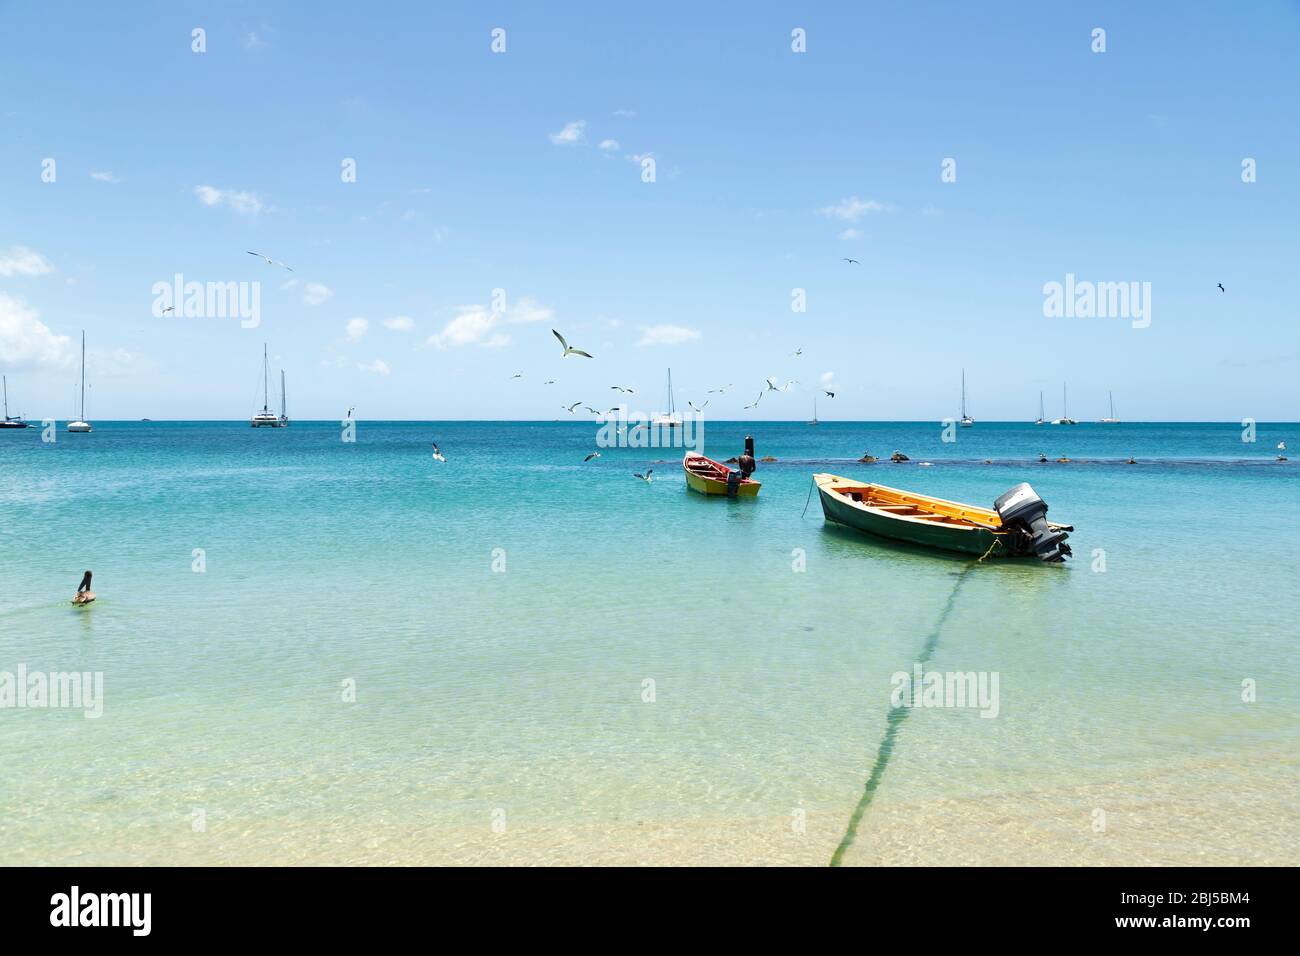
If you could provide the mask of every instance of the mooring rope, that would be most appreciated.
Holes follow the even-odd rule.
[[[801,520],[805,517],[808,506],[810,502],[812,490],[815,486],[815,479],[810,479],[810,484],[808,494],[803,511],[801,514]]]
[[[830,861],[830,867],[839,867],[846,851],[853,845],[859,824],[879,785],[895,746],[899,731],[912,708],[908,707],[892,708],[887,718],[886,732],[879,746],[874,764],[864,786],[863,793],[850,818],[845,832]],[[968,573],[989,555],[987,551],[984,556],[969,564],[958,574],[958,580],[950,593],[935,625],[927,639],[918,662],[922,665],[928,663],[936,648],[940,633],[954,605],[955,599]]]

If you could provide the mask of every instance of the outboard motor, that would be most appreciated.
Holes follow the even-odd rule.
[[[1048,507],[1028,483],[1021,483],[999,497],[994,504],[994,509],[999,515],[1006,530],[1017,532],[1023,543],[1023,553],[1033,553],[1046,562],[1061,562],[1072,553],[1071,548],[1064,542],[1067,536],[1065,527],[1051,528],[1046,521]]]

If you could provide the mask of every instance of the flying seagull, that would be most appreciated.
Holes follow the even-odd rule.
[[[797,348],[792,354],[793,357],[797,357],[802,355],[802,348]]]
[[[726,389],[732,387],[731,382],[727,385],[707,392],[708,394],[719,393],[725,393]]]
[[[584,351],[570,347],[562,335],[557,331],[553,329],[553,335],[558,339],[564,350],[561,357],[566,357],[572,354],[583,357],[594,358],[590,354]]]
[[[708,403],[710,402],[706,400],[703,405],[697,407],[688,399],[688,406],[694,410],[701,413]]]
[[[653,473],[653,469],[649,469],[644,475],[640,473],[634,473],[634,476],[648,483],[652,481],[651,477]]]
[[[588,411],[594,415],[602,414],[597,410],[588,405],[582,406]]]
[[[512,379],[517,379],[522,377],[523,373],[517,373],[511,376]]]
[[[548,380],[543,382],[543,385],[546,385],[555,384],[555,380]]]
[[[767,390],[777,391],[779,389],[771,378],[766,378],[766,384]]]
[[[279,265],[292,273],[293,269],[282,262],[278,261],[267,255],[258,252],[248,251],[246,253],[264,259],[268,265]]]
[[[170,306],[162,310],[164,314],[175,310],[175,306]]]
[[[346,417],[349,419],[351,418],[355,407],[350,407],[348,410]]]
[[[569,406],[563,406],[568,413],[572,415],[574,414],[574,409],[579,406],[582,402],[576,402]]]
[[[447,460],[443,454],[441,453],[437,443],[432,443],[432,447],[433,451],[432,456],[434,460],[440,461],[445,463]]]
[[[764,392],[760,391],[760,392],[754,403],[744,406],[745,409],[755,408],[760,402]]]
[[[851,264],[861,264],[858,260],[846,257],[841,260]]]
[[[617,386],[611,386],[611,390],[617,390],[621,393],[634,394],[634,390],[632,388]]]
[[[824,394],[833,399],[836,394],[834,391],[824,389]]]
[[[1222,292],[1226,292],[1226,290],[1222,284],[1223,283],[1218,283],[1217,286],[1220,290]]]
[[[600,457],[599,451],[591,453],[584,458],[584,463],[594,459]]]

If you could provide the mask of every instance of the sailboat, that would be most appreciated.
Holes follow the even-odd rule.
[[[1108,392],[1110,412],[1108,417],[1101,420],[1101,423],[1112,424],[1117,424],[1121,422],[1115,417],[1113,402],[1113,392]]]
[[[1033,424],[1042,426],[1041,425],[1045,424],[1045,420],[1043,400],[1043,393],[1040,389],[1040,408],[1037,419]]]
[[[1065,382],[1063,385],[1063,414],[1061,418],[1052,421],[1051,424],[1056,425],[1076,425],[1076,421],[1068,417],[1068,399]]]
[[[286,398],[285,397],[285,374],[283,368],[281,371],[281,403],[280,407],[281,411],[279,420],[282,428],[288,425]]]
[[[4,416],[3,421],[0,421],[0,428],[13,429],[28,428],[28,423],[20,416],[12,417],[8,414],[7,397],[7,378],[3,380],[4,404]]]
[[[819,425],[819,421],[817,415],[817,411],[816,398],[814,395],[814,415],[812,420],[808,424],[812,426]]]
[[[666,404],[667,411],[652,416],[650,424],[654,426],[677,427],[682,424],[682,415],[676,412],[671,377],[671,369],[668,369],[666,389],[667,393]]]
[[[250,427],[284,427],[288,420],[276,416],[274,412],[269,410],[269,361],[266,344],[264,342],[264,404],[262,410],[256,413],[250,421]]]
[[[970,427],[974,425],[974,420],[967,414],[966,407],[965,377],[963,368],[962,373],[961,412],[961,417],[959,423],[961,427]]]
[[[68,423],[66,431],[77,433],[88,433],[92,431],[92,426],[85,421],[84,395],[85,389],[85,335],[83,329],[82,334],[81,362],[80,403],[79,420]]]

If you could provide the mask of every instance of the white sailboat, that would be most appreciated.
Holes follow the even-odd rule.
[[[288,419],[282,419],[269,409],[269,361],[266,344],[264,342],[264,404],[262,410],[256,413],[250,421],[250,427],[284,427]]]
[[[654,426],[677,427],[682,424],[682,415],[676,411],[671,378],[671,369],[668,369],[666,388],[667,392],[666,405],[667,411],[652,416],[650,424]]]
[[[963,368],[962,374],[961,409],[961,417],[959,423],[961,427],[970,427],[974,425],[974,420],[967,414],[966,407],[965,374]]]
[[[808,424],[812,426],[819,425],[819,420],[817,414],[817,409],[816,398],[814,395],[814,415],[812,420]]]
[[[1066,384],[1063,382],[1063,414],[1061,418],[1052,421],[1051,424],[1056,425],[1076,425],[1076,421],[1068,417],[1068,397]]]
[[[282,428],[288,425],[286,397],[285,396],[285,374],[283,368],[281,371],[281,389],[280,424]]]
[[[82,335],[81,362],[80,401],[79,417],[77,421],[69,422],[66,429],[68,432],[81,433],[88,433],[92,431],[92,426],[85,421],[84,395],[85,391],[85,335],[83,330]]]
[[[1045,424],[1045,420],[1043,398],[1043,393],[1040,389],[1040,407],[1037,420],[1033,424],[1042,426],[1041,425]]]
[[[28,424],[21,415],[16,417],[11,417],[8,412],[7,399],[7,378],[3,378],[4,405],[4,416],[3,421],[0,421],[0,429],[14,429],[27,428]]]
[[[1109,417],[1101,419],[1101,423],[1112,424],[1117,424],[1121,422],[1115,416],[1113,404],[1113,392],[1108,392],[1109,400],[1109,406],[1110,410]]]

